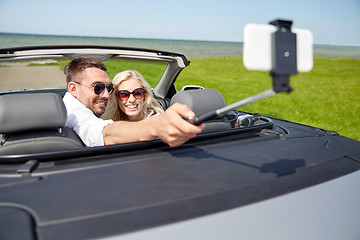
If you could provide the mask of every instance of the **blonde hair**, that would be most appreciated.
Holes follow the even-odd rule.
[[[110,95],[106,109],[104,113],[101,118],[106,119],[111,119],[115,121],[125,120],[126,121],[130,121],[128,116],[120,109],[117,98],[115,92],[118,87],[122,82],[133,78],[139,81],[140,85],[145,89],[144,102],[143,108],[141,109],[140,113],[143,119],[147,118],[150,114],[156,113],[158,114],[164,111],[160,105],[157,101],[153,96],[151,87],[144,78],[138,71],[134,70],[126,70],[119,73],[113,78],[112,82],[115,90],[113,94]]]

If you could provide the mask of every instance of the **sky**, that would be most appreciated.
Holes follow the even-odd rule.
[[[293,27],[307,29],[312,31],[315,44],[360,46],[360,0],[303,0],[299,1],[281,0],[180,0],[176,1],[172,0],[69,0],[0,0],[0,32],[60,35],[114,37],[162,39],[221,41],[243,42],[243,29],[247,23],[267,24],[273,19],[284,19],[293,21]]]

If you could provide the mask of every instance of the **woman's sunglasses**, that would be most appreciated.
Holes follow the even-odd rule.
[[[129,99],[130,95],[132,94],[136,99],[140,99],[144,97],[145,93],[146,90],[142,88],[138,88],[131,92],[130,92],[126,90],[122,90],[115,92],[116,96],[121,100],[125,100]]]
[[[107,85],[106,85],[103,83],[97,83],[92,87],[90,87],[79,82],[75,81],[75,83],[88,87],[89,89],[93,89],[95,94],[98,95],[102,93],[105,89],[105,87],[110,95],[113,92],[114,88],[113,89],[113,84],[111,83]]]

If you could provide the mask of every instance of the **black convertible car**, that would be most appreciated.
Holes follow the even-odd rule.
[[[152,85],[154,95],[165,110],[174,102],[186,103],[198,116],[226,107],[222,94],[216,90],[192,85],[176,90],[174,83],[182,70],[190,64],[187,58],[180,54],[155,50],[98,46],[44,46],[0,49],[1,80],[8,82],[8,90],[0,92],[0,239],[189,239],[360,239],[360,143],[331,131],[248,113],[232,110],[204,121],[206,129],[195,138],[179,147],[171,148],[159,140],[87,148],[72,130],[65,127],[66,113],[62,98],[65,92],[65,78],[61,70],[72,58],[79,56],[90,56],[103,59],[109,70],[109,75],[124,69],[136,67]],[[34,82],[43,84],[46,88],[33,87]],[[59,86],[50,89],[48,82]]]

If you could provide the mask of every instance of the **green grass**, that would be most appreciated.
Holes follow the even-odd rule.
[[[249,112],[267,113],[284,119],[338,132],[340,134],[360,141],[360,59],[346,58],[331,58],[315,57],[313,71],[306,73],[300,73],[291,77],[290,83],[294,90],[291,94],[281,93],[261,101],[244,107],[238,110]],[[195,57],[190,58],[191,64],[180,75],[176,83],[178,89],[187,84],[194,84],[203,86],[207,88],[214,88],[219,90],[224,97],[227,104],[233,103],[237,101],[272,88],[271,79],[268,72],[249,71],[244,68],[241,57]]]

